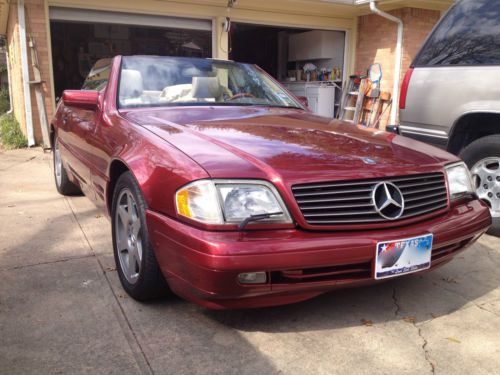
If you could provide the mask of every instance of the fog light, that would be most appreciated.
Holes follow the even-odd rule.
[[[250,273],[242,273],[238,275],[238,281],[243,284],[257,284],[266,283],[267,279],[267,275],[266,272],[254,272]]]

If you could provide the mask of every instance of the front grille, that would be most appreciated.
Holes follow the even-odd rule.
[[[448,204],[446,184],[443,173],[424,174],[390,178],[333,182],[317,183],[292,186],[292,192],[307,223],[311,225],[331,225],[366,224],[383,222],[389,220],[381,216],[376,210],[372,200],[372,190],[379,182],[391,182],[401,190],[405,204],[403,215],[396,220],[401,220],[438,211],[446,208]]]

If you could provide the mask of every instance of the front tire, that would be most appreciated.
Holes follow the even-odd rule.
[[[112,230],[114,255],[116,266],[121,283],[125,291],[133,298],[139,301],[145,301],[165,295],[169,290],[158,264],[148,234],[145,215],[146,209],[146,204],[137,182],[130,172],[125,172],[119,177],[113,194],[112,211]]]
[[[500,237],[500,135],[491,135],[479,139],[471,143],[461,151],[460,156],[466,163],[470,170],[472,175],[478,197],[484,201],[489,206],[493,221],[492,225],[487,233]]]
[[[56,187],[59,193],[66,196],[80,195],[82,192],[80,188],[69,180],[68,176],[65,169],[60,150],[59,140],[56,134],[53,143],[53,162],[54,176]]]

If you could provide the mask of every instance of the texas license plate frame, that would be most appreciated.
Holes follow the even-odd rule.
[[[374,277],[376,280],[400,276],[424,270],[430,268],[431,264],[431,259],[433,239],[433,235],[429,233],[414,237],[396,240],[377,242],[375,252],[375,258]]]

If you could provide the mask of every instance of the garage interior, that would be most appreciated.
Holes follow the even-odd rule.
[[[182,56],[189,57],[212,57],[213,33],[211,20],[189,19],[170,17],[54,7],[49,8],[55,95],[57,100],[65,89],[79,89],[93,64],[99,59],[119,55],[133,55],[137,54]],[[346,39],[345,31],[320,30],[286,27],[280,27],[233,22],[229,34],[229,58],[236,61],[257,64],[283,84],[297,96],[306,97],[310,108],[314,113],[333,118],[338,111],[343,79]]]
[[[230,59],[258,65],[298,96],[307,97],[309,106],[313,112],[333,118],[338,109],[343,79],[345,48],[345,32],[341,31],[319,30],[268,26],[243,23],[232,23],[230,34]],[[306,70],[314,68],[308,75]]]
[[[184,19],[165,17],[126,15],[127,24],[123,18],[124,14],[108,12],[82,11],[59,8],[50,8],[51,23],[50,23],[55,95],[57,99],[65,89],[80,89],[88,73],[95,62],[102,58],[118,55],[168,55],[190,57],[212,57],[212,40],[211,21]],[[101,22],[83,22],[84,19],[95,19],[97,13]],[[94,13],[92,18],[88,13]]]

